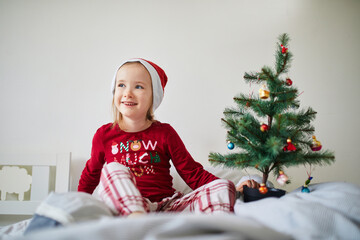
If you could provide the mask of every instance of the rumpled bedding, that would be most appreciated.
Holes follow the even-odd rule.
[[[264,239],[275,240],[290,239],[289,237],[268,228],[252,220],[240,219],[233,215],[220,215],[209,217],[208,215],[178,214],[160,213],[162,214],[151,214],[138,218],[111,218],[105,217],[101,220],[86,222],[35,232],[26,236],[11,238],[14,239],[45,240],[51,239],[58,240],[64,240],[73,239],[78,240],[101,239],[111,240],[126,239],[133,240],[138,239],[153,240],[151,239],[171,240],[219,240],[242,239]]]
[[[360,186],[341,182],[330,182],[310,185],[311,193],[301,193],[300,188],[280,198],[267,198],[255,202],[245,203],[238,199],[235,205],[235,215],[205,215],[161,213],[151,214],[136,219],[105,216],[97,220],[69,224],[64,227],[43,230],[21,237],[21,230],[16,232],[4,234],[9,228],[0,228],[0,239],[50,239],[74,239],[84,240],[95,239],[174,239],[178,240],[195,239],[211,240],[216,239],[222,240],[233,239],[360,239]]]
[[[235,207],[235,214],[242,219],[250,218],[276,231],[290,235],[295,239],[360,239],[360,187],[352,184],[340,182],[330,182],[326,183],[309,185],[310,193],[302,193],[300,188],[289,193],[279,199],[273,198],[269,198],[254,202],[246,203],[237,200]]]

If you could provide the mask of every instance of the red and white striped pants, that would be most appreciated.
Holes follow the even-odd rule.
[[[184,212],[207,213],[228,213],[233,212],[233,208],[235,201],[235,186],[230,180],[218,179],[202,186],[190,193],[185,195],[177,191],[172,197],[165,198],[160,202],[152,202],[148,199],[143,197],[136,186],[135,178],[128,168],[116,162],[112,162],[104,166],[102,170],[99,187],[99,197],[108,205],[115,215],[128,215],[133,212],[157,212],[161,211],[166,212]]]

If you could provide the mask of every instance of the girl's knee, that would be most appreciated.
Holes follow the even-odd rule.
[[[112,163],[107,163],[104,167],[110,170],[118,170],[129,171],[128,167],[124,166],[124,165],[117,162],[110,162]]]
[[[226,188],[230,190],[234,190],[235,192],[235,185],[232,181],[225,179],[218,179],[211,182],[211,185],[215,185],[221,187]]]
[[[235,185],[232,181],[225,179],[218,179],[211,182],[211,186],[209,186],[210,191],[212,192],[213,190],[222,198],[227,196],[230,200],[229,201],[233,204],[234,201],[235,203],[236,194],[236,190]]]
[[[117,162],[112,162],[104,165],[103,169],[102,169],[100,181],[101,182],[105,180],[110,178],[123,179],[130,179],[135,185],[136,180],[134,175],[130,170],[129,168]]]

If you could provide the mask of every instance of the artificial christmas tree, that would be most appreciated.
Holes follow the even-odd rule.
[[[247,83],[260,85],[259,95],[255,96],[251,94],[247,95],[242,93],[233,98],[238,107],[226,108],[224,112],[225,117],[221,119],[228,131],[227,135],[228,147],[231,151],[234,148],[242,150],[240,152],[223,155],[219,153],[209,153],[209,161],[216,166],[220,164],[232,168],[255,168],[263,174],[262,183],[266,183],[270,172],[274,171],[279,183],[289,182],[283,168],[293,166],[308,164],[329,164],[334,161],[334,155],[331,151],[325,150],[320,151],[321,145],[313,135],[315,130],[311,123],[315,118],[316,112],[311,108],[304,110],[298,110],[300,106],[298,99],[299,94],[297,88],[293,85],[293,81],[287,75],[293,55],[289,50],[289,38],[288,34],[281,34],[278,39],[276,55],[275,69],[265,66],[258,72],[245,73],[244,78]],[[262,184],[261,193],[267,192]]]

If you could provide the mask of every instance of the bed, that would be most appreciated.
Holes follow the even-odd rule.
[[[69,191],[69,182],[71,153],[61,153],[57,154],[0,154],[0,190],[1,194],[0,203],[0,215],[32,215],[37,207],[44,198],[48,195],[49,191],[61,192],[65,192]],[[25,196],[27,192],[29,196]],[[54,170],[52,174],[50,173]]]
[[[244,203],[241,197],[236,201],[234,214],[220,215],[206,215],[163,213],[153,213],[137,218],[114,217],[107,215],[93,219],[89,219],[72,223],[65,226],[37,231],[25,236],[23,232],[30,220],[24,221],[0,228],[0,239],[69,239],[87,240],[92,239],[200,239],[212,240],[217,239],[221,240],[232,239],[360,239],[360,186],[343,182],[328,182],[309,185],[311,193],[302,193],[300,188],[288,193],[280,198],[270,198],[248,203]],[[220,177],[232,180],[236,184],[242,177],[246,177],[241,171],[214,167],[206,167],[207,170]],[[177,174],[172,169],[174,187],[180,191],[186,192],[190,190]]]

